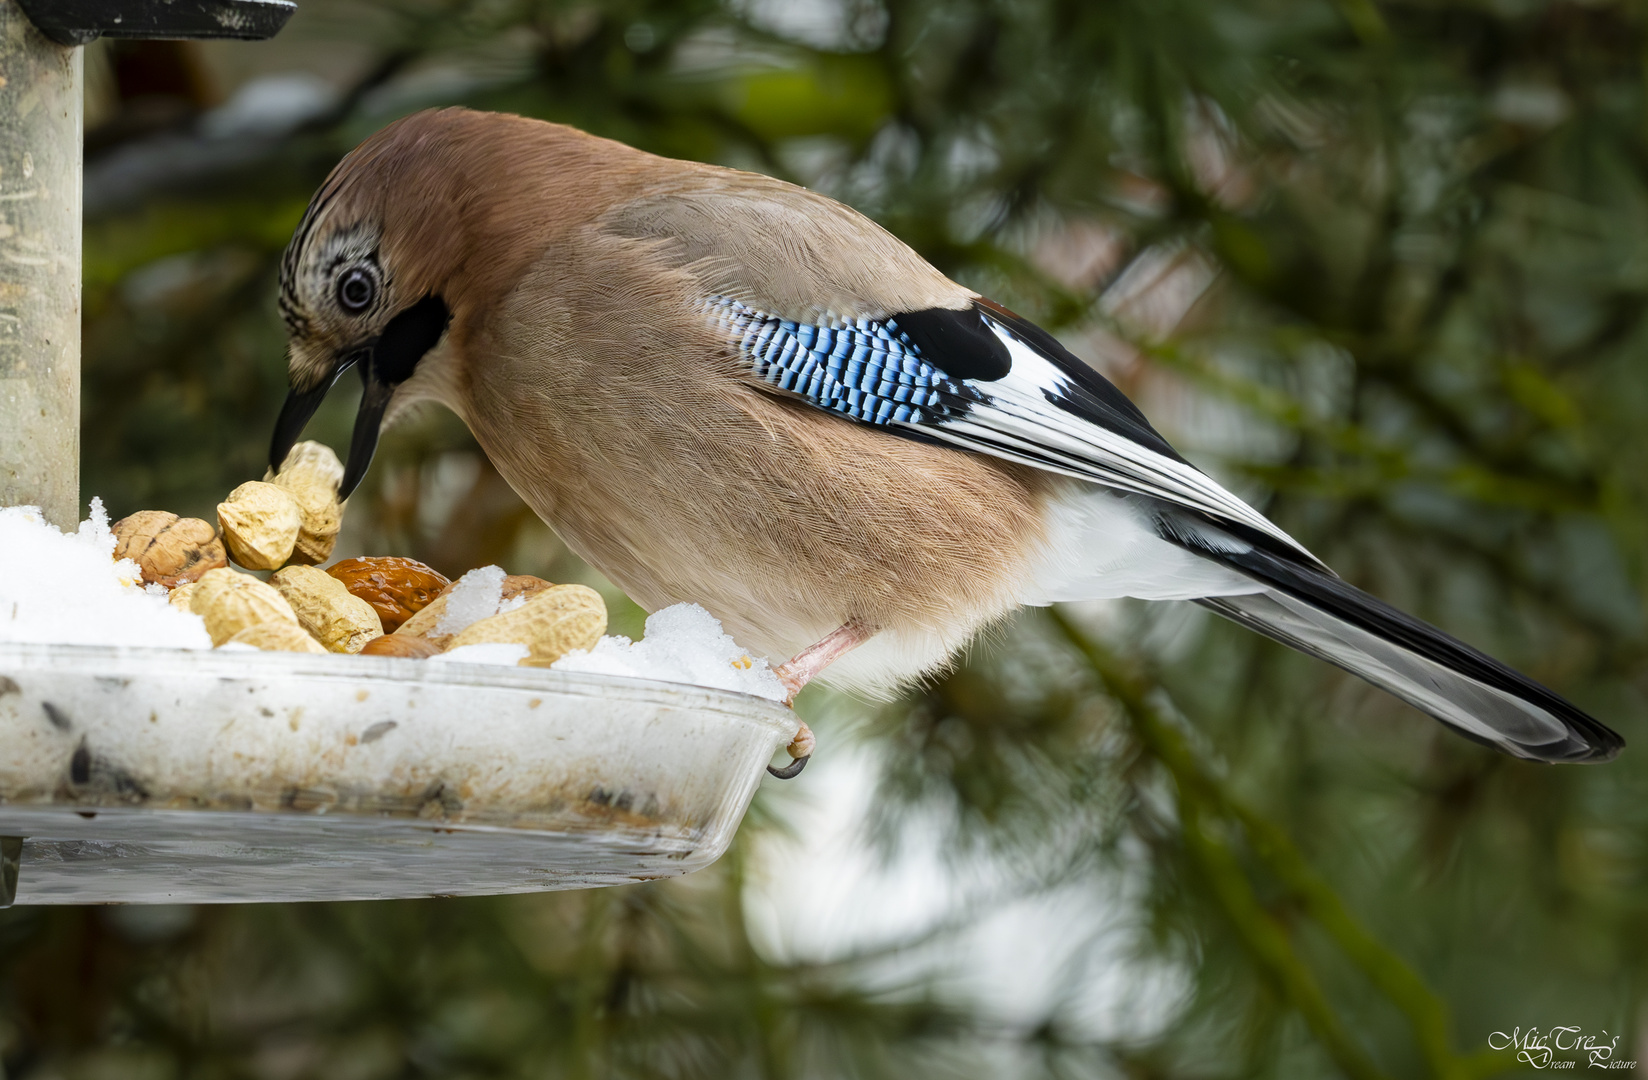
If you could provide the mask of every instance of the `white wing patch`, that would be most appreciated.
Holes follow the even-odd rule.
[[[966,448],[1165,501],[1239,523],[1282,542],[1316,565],[1314,556],[1274,524],[1199,470],[1059,407],[1049,397],[1070,397],[1077,388],[1071,379],[1044,356],[986,315],[985,321],[1010,352],[1013,367],[1006,377],[989,383],[970,383],[984,400],[972,403],[964,414],[919,426],[924,433]]]
[[[1258,592],[1265,586],[1219,562],[1201,556],[1162,537],[1151,521],[1147,500],[1120,494],[1093,484],[1071,484],[1068,491],[1055,498],[1047,509],[1045,545],[1032,561],[1021,601],[1031,606],[1126,597],[1150,600],[1184,600]],[[1234,546],[1250,548],[1239,540]]]

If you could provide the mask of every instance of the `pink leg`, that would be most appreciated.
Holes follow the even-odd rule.
[[[794,699],[803,687],[834,661],[873,636],[874,631],[855,619],[850,621],[774,670],[776,675],[789,692],[785,704],[793,704]]]
[[[874,630],[857,620],[851,620],[773,671],[788,691],[786,704],[791,705],[802,688],[834,661],[873,636]],[[767,768],[777,777],[788,779],[798,775],[814,750],[815,740],[810,728],[803,722],[797,735],[787,748],[793,763],[784,769]]]

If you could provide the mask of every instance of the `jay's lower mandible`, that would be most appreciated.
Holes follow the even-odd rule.
[[[1181,457],[1116,388],[1035,325],[945,277],[899,240],[845,205],[770,177],[658,157],[565,127],[511,116],[451,109],[416,114],[387,127],[343,159],[314,198],[282,260],[280,307],[290,333],[290,394],[271,447],[277,465],[336,378],[353,367],[365,383],[342,494],[361,480],[383,425],[414,401],[436,400],[462,416],[503,476],[570,547],[649,610],[681,602],[701,603],[746,647],[791,660],[779,672],[793,693],[814,676],[881,694],[941,667],[982,627],[1020,606],[1113,597],[1190,600],[1371,681],[1470,738],[1522,758],[1556,762],[1608,760],[1624,742],[1564,699],[1477,650],[1347,584],[1288,535]]]

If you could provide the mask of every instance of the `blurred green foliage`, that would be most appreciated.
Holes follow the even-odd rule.
[[[1642,743],[1648,582],[1648,334],[1648,128],[1645,8],[1623,0],[1300,0],[852,0],[782,3],[394,0],[359,8],[309,0],[327,33],[373,50],[336,107],[207,171],[185,171],[93,213],[86,225],[85,485],[117,514],[151,506],[201,514],[261,464],[284,382],[273,264],[309,193],[348,146],[398,114],[458,102],[560,120],[658,152],[769,171],[842,197],[884,223],[951,275],[1055,329],[1139,400],[1189,455],[1233,484],[1350,579],[1526,669]],[[909,821],[934,822],[947,858],[990,862],[1015,896],[1072,887],[1104,905],[1115,880],[1135,882],[1136,953],[1183,976],[1148,1030],[1117,1035],[1083,1019],[1068,993],[1030,1022],[1009,1022],[901,960],[964,933],[961,922],[830,963],[763,956],[743,908],[753,841],[783,816],[764,791],[732,855],[695,878],[597,893],[507,899],[201,910],[172,926],[93,910],[13,910],[0,915],[0,1064],[17,1077],[780,1076],[1476,1077],[1517,1069],[1513,1054],[1487,1051],[1490,1032],[1569,1023],[1621,1036],[1620,1058],[1648,1057],[1648,772],[1639,749],[1602,768],[1540,768],[1470,745],[1354,679],[1183,607],[1122,604],[1028,615],[978,648],[955,673],[884,709],[804,698],[821,722],[823,755],[856,737],[878,763],[875,832],[891,858]],[[523,508],[452,418],[428,414],[391,435],[350,513],[344,551],[412,554],[452,573],[483,563],[601,584]],[[342,446],[351,414],[342,401],[310,429]],[[633,634],[640,613],[619,604],[615,624]]]

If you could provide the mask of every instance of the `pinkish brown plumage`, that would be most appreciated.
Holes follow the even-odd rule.
[[[1190,599],[1358,673],[1472,737],[1527,758],[1582,761],[1617,753],[1618,737],[1539,685],[1341,582],[1290,537],[1181,458],[1118,391],[1035,326],[950,280],[875,223],[833,200],[765,176],[661,158],[550,123],[456,109],[416,114],[386,128],[344,159],[317,195],[283,261],[281,306],[292,334],[292,391],[273,446],[282,455],[341,369],[358,364],[366,384],[345,489],[360,480],[383,423],[415,400],[437,400],[462,416],[506,480],[568,544],[649,610],[682,601],[703,604],[744,645],[779,657],[802,653],[785,671],[796,686],[819,669],[853,686],[885,690],[942,665],[982,626],[1021,605],[1112,596]]]

